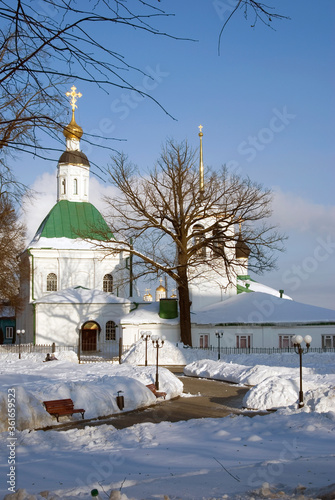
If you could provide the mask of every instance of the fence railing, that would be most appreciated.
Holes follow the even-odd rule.
[[[290,352],[294,353],[294,347],[280,348],[271,348],[253,347],[247,348],[225,347],[220,347],[220,354],[274,354],[288,353]],[[206,348],[194,347],[185,347],[185,349],[207,351],[219,353],[219,348],[214,346],[210,346]],[[310,347],[309,352],[323,353],[324,352],[335,352],[335,348],[326,347],[316,348]]]
[[[118,341],[110,341],[99,345],[95,344],[91,346],[86,343],[84,351],[82,348],[78,349],[78,345],[74,346],[67,345],[43,344],[35,345],[31,343],[27,344],[4,344],[0,345],[0,354],[11,353],[19,354],[20,353],[42,353],[44,354],[56,352],[73,351],[77,354],[80,363],[103,362],[107,361],[111,362],[120,360],[122,354],[128,350],[131,346],[125,345]],[[220,347],[220,355],[243,354],[278,354],[294,352],[294,347],[282,348],[262,348],[258,347],[248,348]],[[184,349],[202,351],[206,352],[219,353],[218,347],[210,346],[208,348],[192,347],[184,347]],[[328,352],[335,352],[335,348],[326,347],[320,348],[316,348],[310,347],[309,352],[321,353]]]
[[[50,353],[57,351],[59,352],[68,351],[72,350],[76,352],[78,347],[73,346],[69,346],[65,345],[57,346],[54,344],[36,344],[30,343],[24,344],[0,344],[0,353],[41,353],[45,354]]]

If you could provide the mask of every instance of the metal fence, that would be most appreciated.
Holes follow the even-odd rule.
[[[219,353],[224,355],[235,354],[273,354],[290,353],[294,353],[294,347],[280,348],[258,348],[256,347],[250,348],[220,347],[220,348],[213,346],[207,348],[193,347],[185,347],[185,349],[197,350],[214,352]],[[326,352],[335,352],[335,348],[330,348],[326,347],[320,348],[316,348],[310,347],[309,352],[323,353]]]
[[[55,343],[51,344],[38,344],[29,343],[25,344],[0,344],[0,353],[44,353],[42,354],[52,353],[56,351],[61,352],[74,350],[76,353],[77,349],[75,346],[66,346],[62,345],[60,346],[56,346]]]
[[[27,343],[23,344],[4,344],[0,345],[0,354],[6,354],[11,353],[20,355],[26,353],[39,353],[44,354],[57,352],[74,351],[78,357],[79,363],[108,362],[115,362],[120,361],[122,355],[130,346],[123,345],[122,341],[110,341],[103,343],[89,345],[89,343],[72,345],[40,344]]]
[[[119,361],[123,351],[122,340],[121,338],[120,341],[107,341],[103,343],[99,343],[97,344],[96,340],[91,343],[87,341],[83,342],[79,342],[79,344],[76,351],[77,351],[79,363],[107,362],[115,362]]]
[[[34,345],[33,343],[25,344],[4,344],[0,345],[0,354],[11,353],[19,354],[28,353],[40,353],[44,354],[56,352],[73,351],[78,355],[79,363],[108,362],[121,362],[122,354],[126,352],[131,346],[122,344],[122,339],[119,341],[109,341],[104,343],[91,345],[86,343],[83,350],[82,345],[71,346],[67,345],[46,344]],[[235,354],[278,354],[294,352],[294,348],[244,348],[220,347],[220,352],[218,347],[212,346],[207,348],[193,347],[184,347],[184,349],[191,350],[203,351],[205,356],[208,352],[220,354],[220,356]],[[328,352],[335,352],[335,348],[316,348],[310,347],[309,352],[323,353]]]

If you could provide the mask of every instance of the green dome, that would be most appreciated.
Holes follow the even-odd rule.
[[[65,200],[61,200],[53,207],[41,224],[34,239],[39,238],[63,238],[75,239],[79,238],[83,239],[87,238],[103,241],[107,241],[115,238],[101,214],[91,203],[85,202],[72,202]]]

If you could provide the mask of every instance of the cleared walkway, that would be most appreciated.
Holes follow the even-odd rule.
[[[119,430],[139,423],[144,423],[148,422],[157,423],[164,421],[174,422],[198,418],[218,418],[227,416],[231,414],[242,414],[248,416],[253,416],[256,414],[264,414],[268,412],[249,412],[242,409],[242,402],[244,395],[248,390],[248,388],[224,382],[212,380],[187,377],[182,374],[182,367],[167,367],[180,378],[184,385],[184,392],[182,396],[175,399],[166,401],[162,399],[155,405],[145,409],[124,413],[118,414],[105,418],[91,420],[77,421],[51,427],[55,430],[64,430],[72,428],[82,428],[86,426],[97,426],[107,424],[112,425]]]

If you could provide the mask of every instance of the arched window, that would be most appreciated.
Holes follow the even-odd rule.
[[[116,325],[114,321],[108,321],[106,324],[106,341],[109,340],[116,340]]]
[[[195,224],[193,227],[193,242],[195,246],[202,243],[205,239],[204,235],[203,234],[204,228],[205,227],[200,224]],[[204,245],[198,249],[196,253],[201,257],[205,257],[206,255],[206,248]]]
[[[57,278],[56,274],[52,273],[49,273],[47,276],[47,291],[57,291]]]
[[[223,229],[221,225],[217,223],[214,228],[213,231],[213,251],[214,255],[219,256],[223,256],[224,248],[224,236]]]
[[[103,291],[108,293],[112,293],[113,291],[113,276],[110,274],[106,274],[103,278]]]
[[[61,181],[61,194],[66,194],[66,180],[63,178]]]
[[[78,180],[75,178],[73,182],[73,194],[76,195],[78,194]]]

